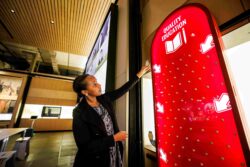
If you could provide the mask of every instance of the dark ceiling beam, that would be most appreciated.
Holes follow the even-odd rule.
[[[15,53],[14,55],[13,52],[2,42],[0,42],[0,44],[5,48],[3,49],[7,49],[6,50],[11,56],[16,57]]]
[[[247,10],[239,15],[233,18],[219,26],[220,31],[223,31],[241,22],[242,21],[250,18],[250,9]]]
[[[0,18],[0,23],[10,37],[12,39],[14,39],[13,35],[11,33],[6,26],[2,21]]]

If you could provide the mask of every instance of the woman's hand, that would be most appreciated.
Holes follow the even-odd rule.
[[[137,77],[140,78],[145,74],[151,70],[150,66],[148,65],[146,66],[142,66],[141,70],[137,73]]]
[[[112,137],[114,137],[114,141],[117,142],[118,141],[122,141],[126,140],[127,136],[127,133],[125,131],[121,131],[117,133]]]

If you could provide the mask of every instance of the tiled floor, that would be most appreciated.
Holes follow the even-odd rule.
[[[17,167],[71,167],[74,161],[75,156],[77,149],[76,145],[75,144],[72,132],[51,132],[47,133],[35,133],[34,137],[32,137],[30,144],[30,153],[26,160],[22,161],[16,160],[15,165]],[[7,150],[11,150],[14,146],[15,140],[21,135],[16,135],[9,139]]]

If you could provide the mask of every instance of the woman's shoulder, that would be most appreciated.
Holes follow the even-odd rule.
[[[82,115],[83,112],[84,114],[83,110],[84,112],[87,108],[85,103],[84,105],[84,101],[80,101],[75,107],[73,110],[73,117],[77,116]]]
[[[89,113],[87,108],[85,108],[82,106],[78,104],[73,110],[73,121],[78,122],[78,121],[82,122],[86,122],[88,121]]]
[[[79,104],[76,106],[75,107],[73,110],[73,118],[78,117],[80,114],[80,109]]]
[[[109,98],[108,93],[105,93],[101,95],[96,98],[100,101],[102,101],[109,102],[110,100],[110,96]]]

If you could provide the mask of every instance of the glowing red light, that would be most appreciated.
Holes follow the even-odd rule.
[[[157,31],[152,44],[152,59],[155,114],[157,141],[157,150],[159,166],[163,167],[168,166],[194,167],[201,166],[245,166],[245,161],[234,119],[227,89],[218,57],[222,53],[215,30],[216,29],[208,12],[201,7],[196,5],[188,5],[173,12],[162,24]]]

